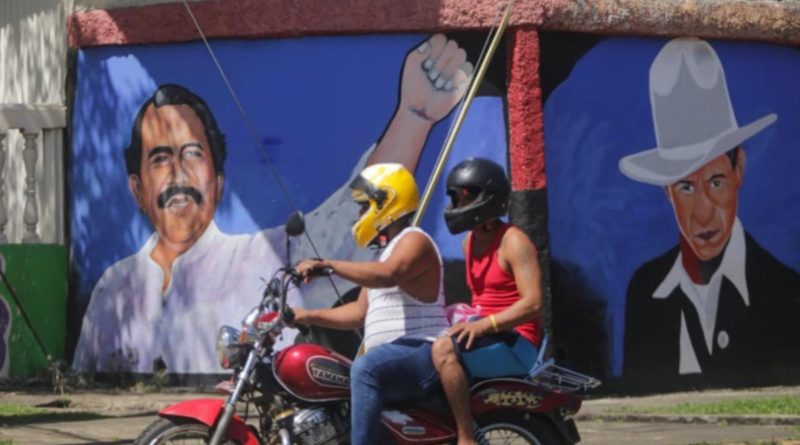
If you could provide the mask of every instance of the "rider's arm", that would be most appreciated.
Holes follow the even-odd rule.
[[[521,298],[501,312],[495,315],[498,330],[510,329],[522,323],[533,319],[538,316],[542,306],[541,289],[541,274],[536,247],[524,233],[516,227],[512,227],[507,231],[502,240],[498,257],[503,268],[513,275],[517,287]]]
[[[363,327],[367,309],[367,301],[366,288],[362,288],[356,301],[351,302],[335,308],[313,309],[294,308],[295,316],[295,323],[344,330],[349,330]]]
[[[368,288],[384,288],[396,286],[403,287],[419,279],[433,268],[439,269],[438,258],[434,246],[426,236],[417,232],[413,232],[404,236],[393,249],[392,253],[385,262],[356,262],[337,260],[322,260],[321,267],[330,267],[334,273],[347,280]],[[423,302],[434,302],[438,296],[438,284],[425,294],[413,295]]]

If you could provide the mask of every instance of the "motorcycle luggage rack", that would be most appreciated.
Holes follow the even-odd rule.
[[[601,381],[592,377],[555,364],[555,360],[551,358],[545,361],[544,356],[547,346],[547,336],[545,336],[542,341],[537,360],[529,373],[528,379],[542,386],[554,391],[571,393],[579,391],[585,391],[599,386]]]

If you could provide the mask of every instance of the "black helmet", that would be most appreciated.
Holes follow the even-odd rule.
[[[444,217],[449,230],[454,235],[474,228],[493,219],[506,215],[511,188],[503,167],[490,160],[482,158],[470,158],[457,164],[449,174],[446,183],[447,193],[451,200],[444,213]],[[456,198],[457,194],[467,194],[476,198],[464,207],[456,207]]]

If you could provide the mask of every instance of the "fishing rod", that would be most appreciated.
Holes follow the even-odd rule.
[[[493,35],[490,30],[490,43],[484,58],[480,61],[467,93],[458,111],[425,188],[418,208],[411,222],[412,226],[419,226],[438,182],[445,164],[470,105],[484,77],[489,64],[509,23],[514,0],[510,0],[507,5],[501,21]]]

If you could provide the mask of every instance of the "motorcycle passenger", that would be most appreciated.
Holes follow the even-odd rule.
[[[353,199],[361,205],[360,217],[351,229],[358,247],[375,246],[382,250],[377,262],[354,262],[329,259],[310,259],[300,262],[296,268],[306,281],[311,279],[315,270],[323,268],[362,287],[358,300],[333,308],[308,310],[295,308],[295,323],[346,330],[364,327],[363,354],[354,361],[350,376],[352,399],[351,416],[352,444],[381,444],[381,412],[384,401],[399,401],[425,397],[429,389],[437,387],[438,375],[431,361],[431,341],[446,332],[449,326],[444,309],[444,297],[442,284],[443,264],[438,249],[430,236],[420,229],[409,225],[418,205],[419,195],[413,175],[400,164],[375,164],[365,169],[351,184]]]
[[[462,243],[466,262],[466,276],[472,296],[472,307],[480,318],[473,321],[453,324],[447,335],[436,340],[433,346],[432,357],[456,423],[459,445],[475,444],[474,427],[470,414],[469,395],[469,379],[516,375],[526,375],[535,362],[541,340],[539,315],[541,306],[540,270],[535,246],[520,229],[499,219],[506,213],[510,194],[510,185],[503,168],[489,159],[471,158],[460,163],[449,173],[446,186],[451,202],[443,214],[450,233],[457,234],[470,230]]]

